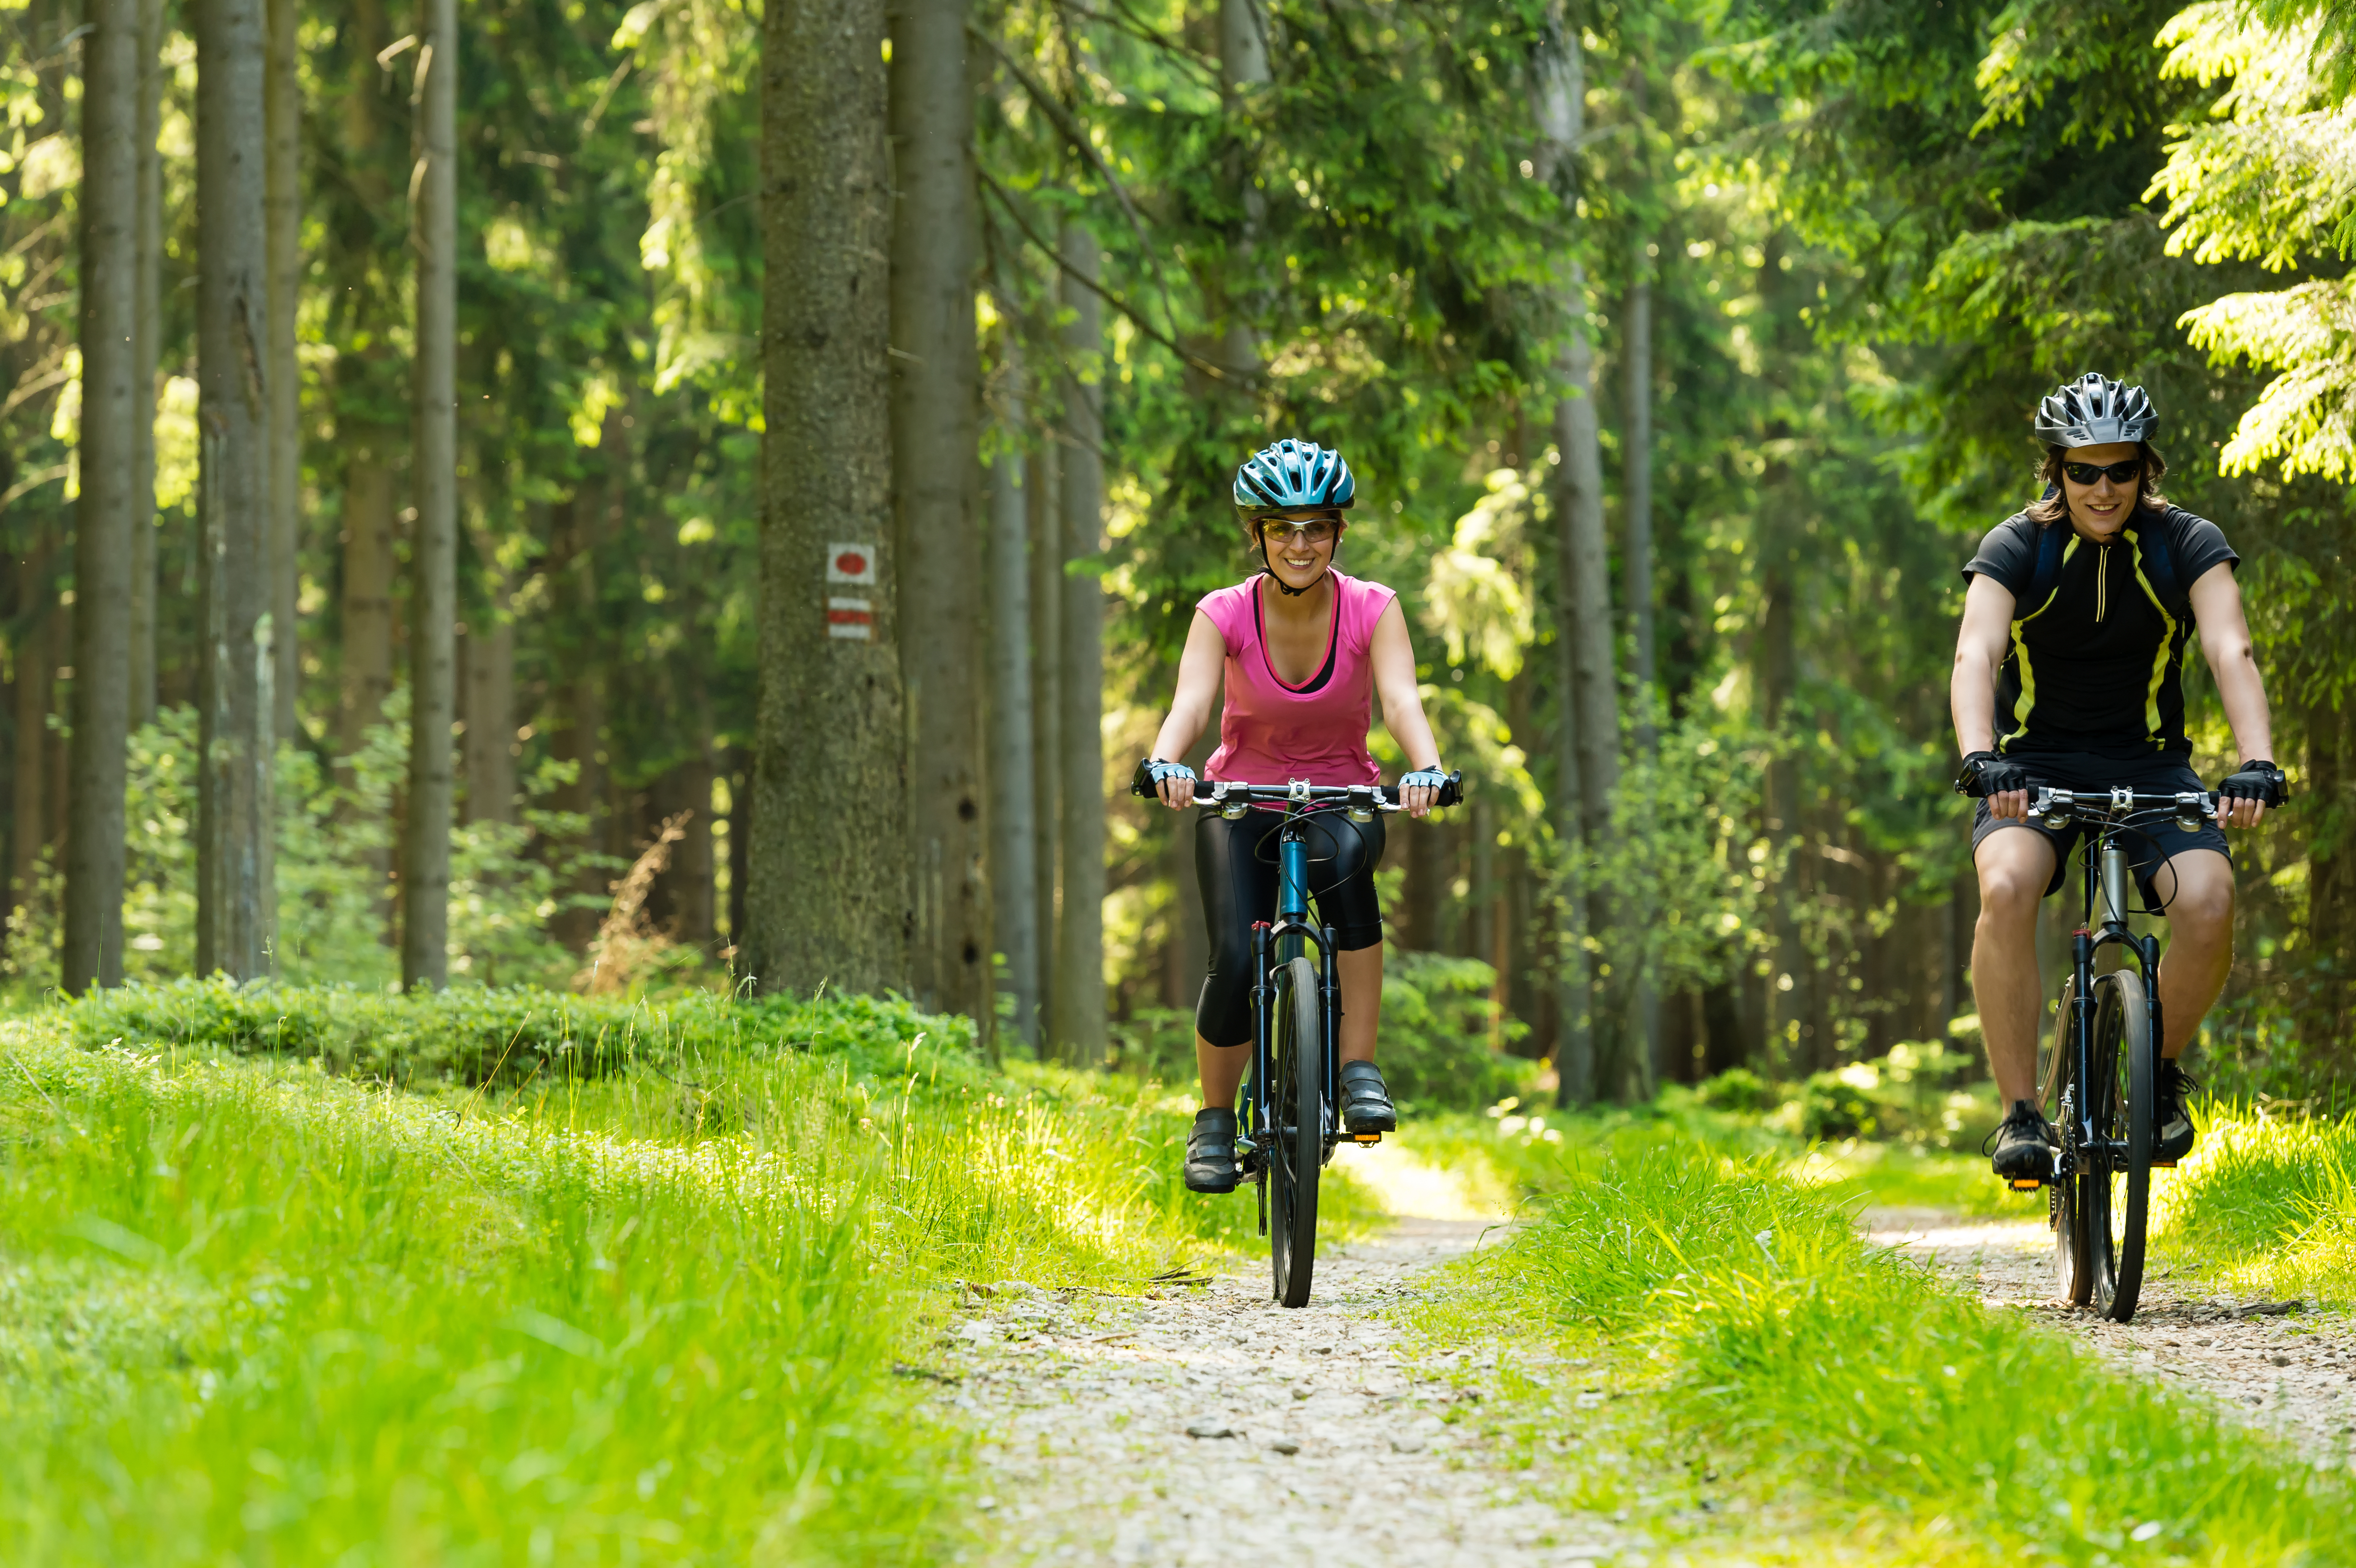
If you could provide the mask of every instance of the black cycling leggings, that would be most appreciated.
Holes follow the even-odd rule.
[[[1212,959],[1196,1010],[1196,1029],[1206,1041],[1222,1046],[1248,1044],[1251,1041],[1252,924],[1273,920],[1280,881],[1277,833],[1284,819],[1278,812],[1253,810],[1233,821],[1204,811],[1196,816],[1195,857]],[[1312,814],[1307,818],[1308,890],[1320,921],[1333,928],[1338,950],[1355,952],[1382,941],[1380,909],[1372,875],[1384,852],[1386,834],[1382,817],[1363,824],[1351,822],[1340,812]]]

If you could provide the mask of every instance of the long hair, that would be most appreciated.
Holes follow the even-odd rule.
[[[2049,446],[2040,470],[2040,482],[2046,494],[2025,508],[2025,516],[2040,525],[2049,526],[2067,517],[2066,493],[2063,488],[2064,447]],[[2136,443],[2143,469],[2138,480],[2138,509],[2163,511],[2171,504],[2157,486],[2168,469],[2165,459],[2148,442]]]

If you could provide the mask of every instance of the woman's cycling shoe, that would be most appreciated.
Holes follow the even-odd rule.
[[[1371,1061],[1355,1061],[1342,1064],[1340,1077],[1344,1128],[1353,1135],[1394,1132],[1398,1124],[1397,1113],[1379,1070]]]
[[[1234,1153],[1237,1124],[1234,1110],[1222,1108],[1207,1108],[1198,1111],[1189,1135],[1183,1172],[1185,1185],[1189,1190],[1204,1193],[1227,1193],[1235,1190],[1240,1179]]]
[[[2158,1092],[2160,1129],[2158,1146],[2154,1152],[2155,1160],[2173,1165],[2190,1152],[2195,1140],[2195,1130],[2188,1114],[2187,1092],[2198,1085],[2174,1059],[2161,1061]]]
[[[2027,1100],[2016,1100],[1993,1137],[1992,1164],[1996,1175],[2012,1180],[2051,1180],[2054,1170],[2051,1129],[2036,1105]]]

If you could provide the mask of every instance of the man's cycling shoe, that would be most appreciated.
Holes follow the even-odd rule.
[[[2195,1131],[2187,1108],[2187,1091],[2198,1086],[2176,1060],[2162,1060],[2158,1083],[2159,1137],[2153,1155],[2156,1162],[2173,1164],[2189,1153],[2195,1142]]]
[[[2028,1100],[2016,1100],[1993,1136],[1992,1165],[1996,1175],[2012,1181],[2050,1180],[2054,1171],[2051,1130],[2037,1106]]]
[[[1186,1189],[1200,1193],[1228,1193],[1235,1190],[1240,1179],[1234,1154],[1237,1123],[1234,1110],[1225,1108],[1206,1108],[1197,1112],[1189,1136],[1183,1172]]]
[[[1379,1070],[1371,1061],[1353,1061],[1341,1065],[1340,1079],[1344,1128],[1353,1135],[1393,1132],[1398,1125],[1398,1115]]]

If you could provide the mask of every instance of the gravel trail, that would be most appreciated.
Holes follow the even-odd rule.
[[[1253,1553],[1437,1568],[1601,1563],[1636,1539],[1612,1520],[1569,1514],[1523,1497],[1517,1483],[1488,1465],[1477,1438],[1448,1418],[1477,1407],[1497,1362],[1494,1349],[1473,1346],[1422,1360],[1405,1353],[1392,1311],[1413,1298],[1426,1272],[1474,1248],[1497,1224],[1447,1190],[1446,1179],[1395,1149],[1363,1152],[1356,1171],[1374,1174],[1397,1222],[1376,1239],[1320,1252],[1313,1304],[1291,1312],[1271,1303],[1265,1257],[1204,1283],[1161,1285],[1146,1299],[1038,1291],[1014,1281],[973,1295],[949,1337],[948,1403],[982,1435],[992,1563],[1232,1564],[1248,1520]]]
[[[2286,1436],[2319,1467],[2347,1468],[2356,1457],[2356,1332],[2344,1314],[2316,1311],[2308,1305],[2219,1294],[2210,1282],[2147,1276],[2135,1319],[2125,1326],[2062,1304],[2056,1296],[2051,1233],[2042,1219],[2008,1221],[1968,1219],[1930,1211],[1869,1210],[1864,1219],[1872,1240],[1933,1264],[1955,1287],[1977,1294],[1990,1306],[2024,1311],[2088,1341],[2122,1370],[2140,1377],[2166,1379],[2216,1403],[2250,1424]]]

